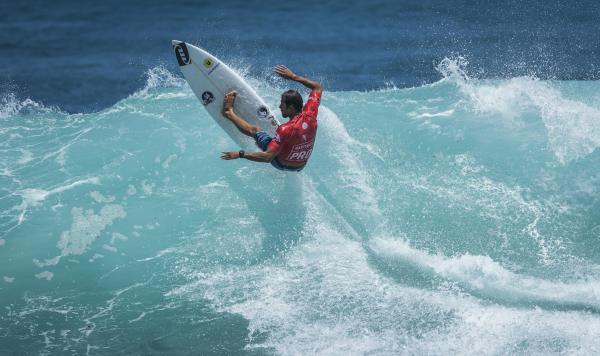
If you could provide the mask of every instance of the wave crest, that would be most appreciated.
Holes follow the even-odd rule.
[[[467,109],[478,115],[499,115],[511,122],[515,120],[528,121],[532,115],[540,118],[547,131],[549,149],[553,152],[557,160],[562,164],[585,157],[593,152],[600,144],[600,123],[597,119],[600,115],[600,109],[578,100],[566,97],[561,87],[564,83],[538,80],[540,79],[528,76],[499,80],[472,80],[467,73],[468,62],[463,56],[454,58],[445,58],[435,67],[443,77],[442,81],[447,81],[454,83],[466,101]]]
[[[162,66],[157,66],[159,67],[154,67],[146,71],[145,75],[146,77],[146,83],[143,88],[135,92],[132,96],[141,96],[143,97],[148,95],[149,91],[159,88],[168,88],[173,87],[178,88],[183,87],[186,83],[184,79],[173,74],[169,70]]]
[[[59,108],[53,107],[48,107],[29,98],[22,100],[17,97],[14,93],[8,93],[0,97],[0,119],[4,119],[9,118],[21,113],[34,112],[60,112]]]

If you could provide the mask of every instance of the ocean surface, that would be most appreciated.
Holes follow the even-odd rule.
[[[600,56],[598,3],[592,2],[415,2],[310,3],[188,2],[178,4],[107,2],[49,3],[0,4],[0,287],[0,355],[472,355],[600,355]],[[316,146],[306,169],[299,174],[278,172],[268,165],[243,160],[221,161],[219,152],[238,149],[202,107],[179,72],[170,44],[172,38],[204,46],[238,71],[275,110],[282,90],[301,87],[274,77],[271,66],[282,63],[325,84]]]

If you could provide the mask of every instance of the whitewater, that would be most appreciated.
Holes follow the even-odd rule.
[[[373,91],[324,92],[320,113],[317,141],[307,168],[300,173],[280,172],[267,165],[243,160],[221,161],[220,152],[238,149],[205,111],[183,79],[160,66],[149,71],[146,86],[100,112],[72,114],[8,93],[0,101],[0,354],[175,355],[204,354],[291,355],[532,354],[599,354],[600,346],[600,81],[544,81],[533,77],[486,80],[469,78],[463,58],[441,60],[437,67],[442,80],[415,88],[388,87]],[[273,109],[289,82],[245,76]]]

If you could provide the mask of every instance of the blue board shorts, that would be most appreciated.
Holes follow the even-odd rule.
[[[258,131],[255,135],[255,140],[257,145],[262,151],[266,151],[269,143],[271,142],[272,138],[269,134],[264,131]],[[286,166],[282,164],[275,158],[270,162],[276,169],[290,171],[301,171],[305,166],[299,167],[292,167]]]

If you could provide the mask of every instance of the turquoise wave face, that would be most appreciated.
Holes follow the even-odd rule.
[[[493,81],[474,81],[461,71],[460,61],[444,60],[438,68],[445,78],[432,85],[408,89],[389,88],[370,92],[325,92],[320,110],[317,144],[306,169],[301,174],[277,172],[269,165],[242,160],[220,161],[219,152],[238,149],[203,109],[185,83],[160,67],[150,71],[147,87],[98,113],[69,115],[27,100],[5,96],[0,113],[0,276],[0,345],[10,353],[172,354],[207,353],[288,354],[416,354],[594,353],[600,333],[600,249],[600,150],[600,82],[548,82],[525,77]],[[271,87],[249,78],[271,107],[276,107],[283,87]]]

